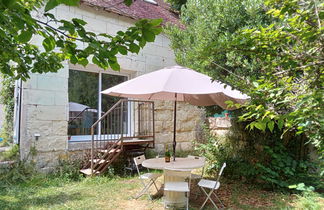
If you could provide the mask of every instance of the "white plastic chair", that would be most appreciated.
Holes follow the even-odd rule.
[[[190,184],[191,170],[183,169],[178,169],[166,168],[164,171],[164,177],[172,177],[172,179],[180,181],[170,181],[164,181],[164,191],[176,192],[180,192],[185,193],[186,201],[186,209],[189,209],[189,202]],[[164,207],[167,208],[168,204],[171,204],[171,202],[165,199],[167,198],[165,196],[164,201]],[[185,181],[181,181],[180,180],[183,180]]]
[[[215,191],[220,188],[220,183],[219,181],[225,167],[226,167],[226,163],[224,163],[218,175],[218,177],[216,181],[212,180],[202,179],[199,181],[198,185],[201,189],[206,195],[207,197],[206,199],[200,208],[201,209],[204,207],[208,200],[210,200],[213,205],[214,205],[217,210],[218,208],[217,206],[211,197],[213,193],[214,195],[219,202],[221,203],[223,209],[225,207],[224,205],[218,197]],[[205,189],[209,189],[210,190],[208,194]]]
[[[158,192],[158,189],[155,182],[157,178],[161,176],[161,174],[155,173],[149,173],[141,174],[139,168],[140,164],[141,166],[144,160],[145,160],[145,156],[143,155],[140,156],[136,157],[135,156],[134,161],[135,165],[140,179],[142,184],[145,187],[136,195],[135,199],[137,199],[142,196],[142,195],[147,194],[152,201],[152,198],[148,191],[152,184],[154,184],[155,187]],[[148,183],[145,183],[144,180],[148,180]]]

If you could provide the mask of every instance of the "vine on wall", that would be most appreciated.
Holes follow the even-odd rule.
[[[0,130],[0,136],[4,139],[3,144],[13,143],[13,127],[14,107],[14,88],[15,80],[11,77],[6,76],[2,74],[0,76],[1,83],[2,81],[2,86],[0,90],[0,101],[4,106],[4,120],[2,128]]]

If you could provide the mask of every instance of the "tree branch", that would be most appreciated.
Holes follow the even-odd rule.
[[[229,73],[239,78],[240,79],[247,81],[247,83],[249,83],[246,79],[236,74],[224,67],[220,65],[215,62],[212,62],[212,64],[213,64],[224,70]]]
[[[79,38],[73,37],[67,34],[62,31],[61,31],[58,29],[52,26],[47,23],[36,19],[36,22],[40,24],[45,25],[47,27],[48,27],[57,32],[60,34],[61,34],[67,38],[72,39],[79,41],[84,41],[84,40]]]

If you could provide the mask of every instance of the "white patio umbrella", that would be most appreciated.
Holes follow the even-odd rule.
[[[178,66],[172,66],[137,77],[105,90],[101,92],[112,96],[132,98],[148,100],[169,100],[174,101],[174,124],[173,147],[174,160],[175,160],[176,138],[176,109],[177,101],[187,102],[192,105],[203,106],[218,105],[224,109],[235,109],[234,107],[228,108],[225,102],[227,101],[231,101],[235,103],[243,104],[249,97],[239,91],[233,89],[229,86],[217,81],[213,81],[211,77],[205,75],[184,67]]]

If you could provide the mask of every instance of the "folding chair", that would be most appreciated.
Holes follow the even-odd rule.
[[[186,198],[184,202],[186,205],[186,209],[188,210],[189,208],[189,196],[190,190],[189,185],[190,187],[190,182],[191,170],[183,169],[176,169],[166,168],[164,171],[164,175],[165,179],[164,184],[164,191],[167,192],[176,192],[185,193]],[[167,199],[166,195],[164,198],[164,208],[167,209],[169,204],[176,205],[181,204],[183,203],[181,199],[177,199],[175,204],[173,199],[171,201]],[[171,179],[171,181],[165,180],[167,179]]]
[[[142,196],[142,195],[147,194],[152,201],[152,198],[148,191],[152,184],[154,184],[155,187],[158,192],[158,189],[155,182],[157,178],[161,176],[161,174],[153,173],[149,173],[141,174],[139,168],[142,164],[145,159],[145,156],[143,155],[140,156],[136,157],[135,156],[134,161],[135,165],[140,179],[142,184],[144,187],[135,197],[135,199],[137,199]],[[148,183],[145,183],[144,179],[145,180],[149,180]]]
[[[204,207],[208,200],[210,200],[212,204],[213,204],[216,209],[218,209],[217,205],[215,203],[212,199],[212,194],[214,194],[214,195],[219,202],[221,203],[223,209],[225,207],[221,200],[218,197],[215,192],[220,187],[220,183],[219,181],[225,167],[226,167],[226,163],[224,163],[218,175],[218,177],[216,181],[204,179],[201,179],[198,184],[198,185],[201,189],[206,195],[207,197],[206,199],[200,208],[201,209]],[[210,190],[208,194],[205,189],[205,188]]]
[[[191,180],[192,180],[195,182],[191,185],[196,185],[198,181],[200,181],[203,177],[205,169],[205,165],[204,165],[200,174],[196,173],[191,173]],[[204,161],[205,164],[206,158],[204,157],[196,156],[188,155],[187,158],[196,159],[198,159]],[[193,193],[196,195],[196,199],[200,193],[197,192],[191,192],[191,194]]]

